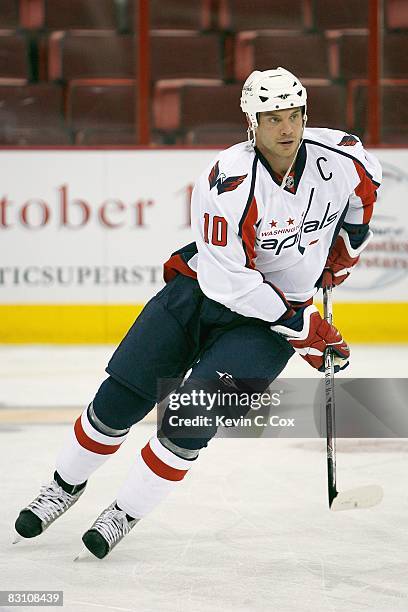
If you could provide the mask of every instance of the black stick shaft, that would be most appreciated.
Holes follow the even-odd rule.
[[[336,487],[336,444],[335,421],[335,406],[334,383],[334,373],[333,354],[330,348],[325,351],[325,389],[326,411],[327,455],[328,494],[330,507],[338,493]],[[332,287],[324,287],[323,292],[324,317],[331,325],[333,320],[332,303]]]

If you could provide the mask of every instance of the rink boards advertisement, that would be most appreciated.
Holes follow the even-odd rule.
[[[32,150],[28,151],[0,151],[1,169],[0,208],[0,342],[59,342],[64,343],[117,342],[149,299],[163,286],[162,265],[174,250],[193,240],[190,222],[190,199],[194,181],[218,153],[214,150],[143,150],[115,151]],[[362,256],[358,267],[344,285],[335,291],[335,321],[349,340],[364,342],[408,342],[408,205],[408,150],[374,150],[383,167],[384,177],[371,226],[375,236]]]

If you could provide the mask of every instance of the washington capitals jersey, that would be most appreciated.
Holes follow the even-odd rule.
[[[317,128],[305,129],[302,144],[298,152],[294,169],[283,185],[259,150],[245,143],[240,143],[220,153],[198,179],[192,194],[192,226],[196,242],[182,259],[177,253],[167,262],[167,276],[176,271],[195,277],[205,295],[242,315],[273,322],[280,318],[289,308],[289,302],[306,302],[317,292],[316,284],[322,273],[331,246],[343,223],[369,224],[382,174],[380,165],[375,157],[364,149],[360,141],[355,137],[336,130]]]

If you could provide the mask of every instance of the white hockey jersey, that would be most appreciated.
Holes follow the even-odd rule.
[[[305,129],[303,142],[297,156],[294,172],[287,178],[285,189],[261,153],[245,143],[240,143],[220,153],[198,179],[192,194],[192,224],[198,252],[182,259],[176,253],[167,263],[175,270],[196,278],[204,294],[240,314],[272,322],[280,318],[289,308],[288,302],[306,302],[317,292],[316,283],[322,273],[331,245],[343,223],[364,224],[369,223],[382,173],[380,164],[372,154],[366,151],[356,137],[337,130],[311,128]]]

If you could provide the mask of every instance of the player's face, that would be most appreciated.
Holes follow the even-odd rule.
[[[302,134],[303,126],[303,118],[301,108],[273,111],[260,113],[256,135],[256,145],[268,160],[272,160],[279,165],[279,163],[284,166],[286,162],[291,162],[299,145]]]

